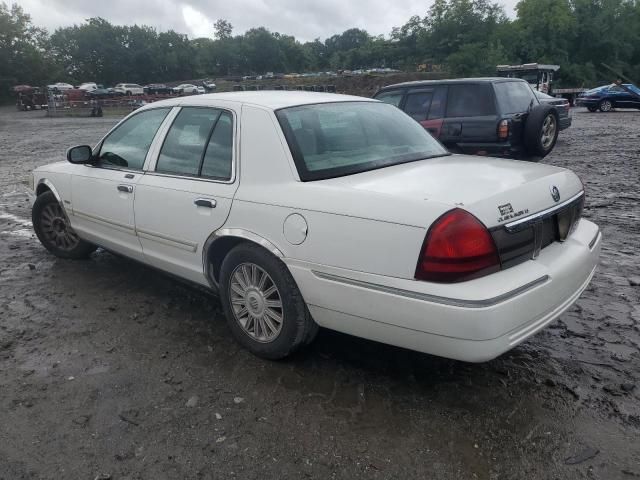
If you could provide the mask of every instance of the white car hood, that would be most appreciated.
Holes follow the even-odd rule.
[[[533,214],[563,202],[582,191],[582,183],[574,173],[562,168],[536,163],[476,156],[453,155],[408,163],[324,181],[335,186],[413,200],[430,201],[467,209],[479,218],[489,227],[508,222],[518,217]],[[560,193],[560,198],[557,202],[551,194],[554,186]]]

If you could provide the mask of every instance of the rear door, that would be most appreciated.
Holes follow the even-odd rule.
[[[136,221],[136,227],[146,261],[155,266],[187,279],[207,285],[203,265],[203,247],[210,234],[222,226],[228,217],[234,195],[238,185],[236,170],[236,115],[235,111],[204,107],[183,107],[175,112],[162,144],[158,143],[158,151],[152,153],[154,159],[149,170],[138,183],[134,208]]]

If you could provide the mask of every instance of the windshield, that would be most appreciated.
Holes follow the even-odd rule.
[[[450,154],[424,128],[396,107],[381,102],[335,102],[292,107],[279,110],[276,114],[285,135],[302,181],[326,179],[423,159]]]

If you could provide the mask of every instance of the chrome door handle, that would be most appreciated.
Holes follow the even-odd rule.
[[[216,207],[217,203],[215,200],[198,198],[194,202],[195,205],[199,207],[214,208]]]
[[[122,184],[117,186],[117,190],[121,192],[130,193],[134,192],[133,191],[133,186],[129,185]]]

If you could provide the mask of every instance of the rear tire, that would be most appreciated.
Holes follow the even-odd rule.
[[[600,101],[598,107],[600,111],[605,113],[609,112],[613,110],[613,106],[611,102],[611,101],[605,99],[605,100]]]
[[[36,235],[45,248],[58,257],[68,259],[79,259],[86,258],[98,247],[79,238],[71,226],[65,212],[55,196],[50,190],[37,196],[32,209],[32,222]]]
[[[249,243],[242,243],[231,250],[223,260],[220,273],[220,297],[229,327],[235,339],[244,347],[257,356],[272,360],[284,358],[305,345],[312,342],[318,331],[318,327],[312,318],[297,286],[287,267],[276,257],[257,245]]]
[[[528,115],[524,129],[524,144],[528,155],[530,156],[543,158],[553,150],[559,133],[559,118],[556,109],[549,105],[542,104],[533,108]]]

